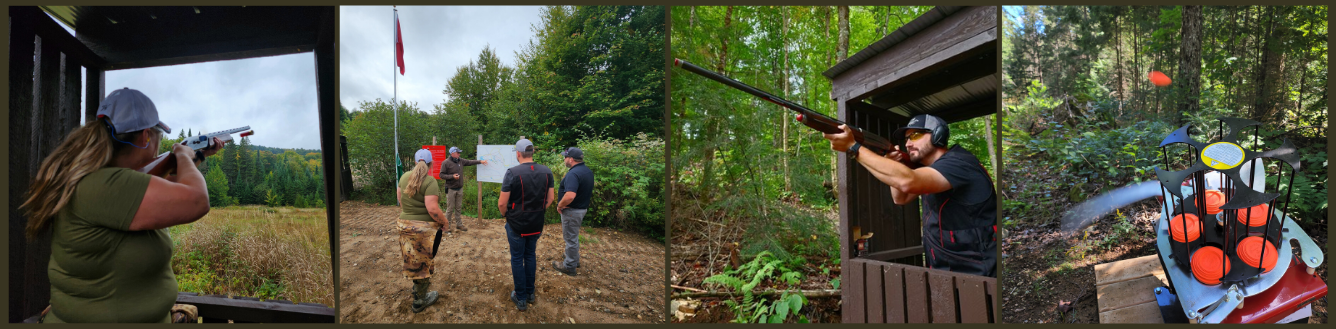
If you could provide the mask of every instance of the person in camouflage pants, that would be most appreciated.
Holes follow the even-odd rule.
[[[436,301],[439,294],[435,291],[429,291],[431,277],[434,269],[435,237],[443,226],[448,227],[448,221],[439,206],[440,192],[436,179],[430,175],[430,164],[432,160],[430,151],[423,149],[415,154],[415,167],[400,178],[397,195],[401,210],[395,225],[400,233],[400,249],[403,260],[402,274],[413,282],[412,295],[412,311],[417,314]]]

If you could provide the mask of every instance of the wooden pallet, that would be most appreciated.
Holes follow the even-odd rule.
[[[1136,258],[1095,265],[1094,270],[1096,279],[1099,319],[1101,323],[1164,323],[1156,301],[1154,291],[1156,287],[1167,286],[1167,279],[1156,254]]]

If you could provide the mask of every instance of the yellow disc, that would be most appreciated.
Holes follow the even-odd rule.
[[[1227,142],[1218,142],[1209,145],[1202,150],[1201,155],[1202,162],[1213,169],[1222,170],[1233,168],[1239,165],[1243,162],[1245,155],[1244,150],[1236,144]]]

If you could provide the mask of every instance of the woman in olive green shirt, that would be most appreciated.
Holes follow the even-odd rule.
[[[198,152],[183,145],[175,145],[168,156],[175,157],[175,175],[160,178],[136,171],[154,160],[163,134],[172,130],[160,121],[152,101],[138,91],[126,88],[114,91],[105,98],[97,112],[97,118],[74,131],[43,161],[22,206],[28,217],[26,232],[29,239],[51,232],[52,248],[47,270],[51,287],[51,306],[41,318],[41,322],[170,322],[178,288],[171,268],[172,242],[165,228],[198,220],[209,211],[208,195],[203,175],[196,168],[197,162],[221,149],[221,142],[215,138],[214,147]]]
[[[437,291],[429,291],[431,277],[434,271],[433,260],[436,248],[433,238],[442,227],[449,227],[448,222],[439,206],[440,190],[435,178],[430,175],[432,159],[431,152],[423,148],[415,153],[415,168],[401,176],[396,194],[402,210],[395,225],[399,228],[401,252],[404,260],[403,275],[414,282],[413,293],[412,312],[417,313],[434,303],[438,296]]]

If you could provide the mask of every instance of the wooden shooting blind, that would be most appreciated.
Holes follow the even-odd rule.
[[[952,123],[996,113],[999,107],[998,9],[994,6],[970,7],[943,7],[935,8],[822,73],[833,82],[831,96],[838,106],[838,118],[874,134],[887,137],[916,114],[932,114]],[[864,167],[842,156],[837,159],[841,245],[843,316],[846,323],[883,322],[997,322],[996,279],[924,269],[920,205],[918,201],[903,206],[895,205],[888,186],[874,178]],[[866,257],[858,257],[854,244],[854,226],[874,234],[866,247]],[[931,315],[906,308],[921,304],[951,314]],[[906,275],[924,278],[923,285],[903,279]],[[969,150],[987,162],[987,150]],[[897,310],[887,305],[897,301],[902,308]],[[900,279],[893,282],[886,275]]]
[[[19,323],[41,312],[50,302],[50,283],[46,272],[51,250],[50,233],[32,240],[24,236],[27,217],[18,209],[42,160],[54,150],[67,134],[92,118],[106,93],[105,76],[107,71],[314,52],[316,66],[318,102],[325,185],[332,190],[339,186],[330,164],[337,164],[334,134],[336,113],[334,42],[335,7],[158,7],[10,6],[9,127],[9,322]],[[309,312],[293,305],[294,312],[264,304],[221,315],[205,312],[216,308],[200,306],[201,317],[250,318],[260,321],[295,319],[302,321],[333,322],[333,308]],[[337,250],[333,218],[337,208],[336,192],[325,194],[331,250]],[[78,31],[76,36],[66,31],[56,20]]]

